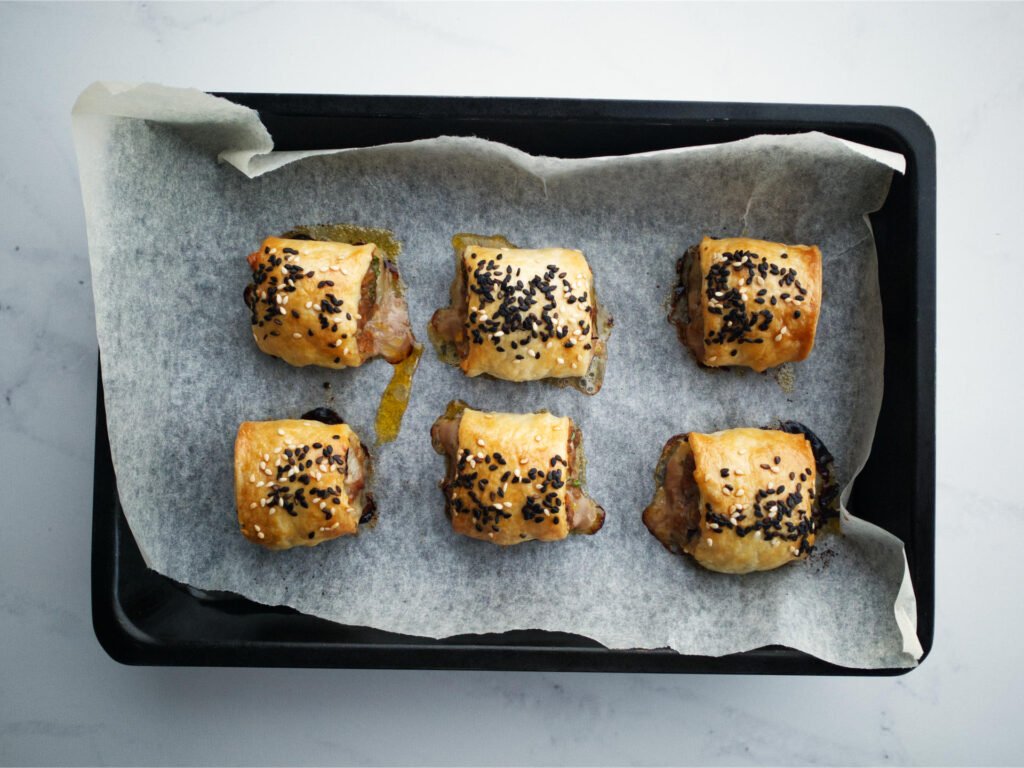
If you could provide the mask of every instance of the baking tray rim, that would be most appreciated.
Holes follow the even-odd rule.
[[[926,659],[931,651],[934,627],[935,155],[934,134],[916,112],[902,107],[885,106],[465,97],[215,93],[262,112],[275,105],[274,116],[287,117],[426,119],[560,121],[749,126],[752,133],[831,132],[837,127],[869,129],[888,133],[901,144],[917,207],[914,227],[917,352],[917,377],[915,417],[918,457],[914,475],[917,504],[914,517],[918,555],[924,559],[917,566],[918,632]],[[94,631],[103,649],[117,662],[134,665],[237,666],[640,672],[878,676],[899,676],[919,667],[865,670],[838,666],[796,650],[776,645],[721,657],[684,656],[667,649],[615,650],[597,646],[471,644],[412,637],[401,643],[304,643],[277,641],[259,644],[246,639],[243,659],[237,643],[221,643],[195,638],[171,645],[148,634],[132,620],[119,600],[117,550],[125,533],[131,537],[118,500],[107,432],[101,371],[98,366],[92,545],[92,606]]]

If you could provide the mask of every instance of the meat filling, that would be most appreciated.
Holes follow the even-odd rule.
[[[468,311],[467,288],[467,278],[462,258],[457,258],[457,274],[451,289],[451,306],[435,311],[431,321],[431,328],[439,339],[454,344],[459,358],[464,358],[466,350],[465,325]]]
[[[371,269],[367,270],[361,288],[357,342],[360,353],[364,358],[380,355],[392,364],[401,362],[413,351],[414,339],[408,316],[407,304],[401,293],[400,282],[397,268],[393,262],[375,257]]]
[[[696,467],[692,452],[685,436],[678,436],[665,448],[658,470],[658,489],[654,500],[643,514],[643,521],[652,534],[668,549],[674,552],[685,551],[687,544],[699,531],[699,501],[700,493],[694,475]]]
[[[704,325],[703,314],[701,310],[702,280],[699,251],[698,247],[691,247],[677,263],[677,270],[679,281],[673,297],[673,304],[670,319],[676,326],[680,341],[686,346],[691,349],[699,362],[703,363],[705,354],[704,345]]]

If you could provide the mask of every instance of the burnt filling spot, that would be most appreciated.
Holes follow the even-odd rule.
[[[359,520],[359,524],[366,524],[375,520],[377,516],[377,510],[374,498],[369,492],[364,495],[364,503],[363,512]]]
[[[317,407],[303,414],[301,418],[306,420],[317,421],[329,425],[339,425],[345,423],[344,419],[334,410],[326,407]]]
[[[815,469],[820,482],[820,489],[812,507],[812,513],[818,517],[819,525],[839,516],[839,490],[838,481],[835,475],[835,461],[834,457],[814,432],[800,422],[794,421],[782,421],[777,428],[784,432],[803,435],[810,443],[815,462]],[[770,429],[775,427],[765,427]]]

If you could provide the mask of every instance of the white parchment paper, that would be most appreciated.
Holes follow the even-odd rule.
[[[86,214],[111,447],[123,509],[146,560],[157,572],[202,589],[231,591],[266,604],[282,604],[335,621],[430,637],[534,628],[579,633],[614,648],[672,648],[682,653],[719,655],[778,643],[855,668],[912,666],[920,655],[915,605],[901,542],[866,522],[847,516],[842,534],[822,537],[811,562],[741,577],[714,575],[665,552],[639,519],[654,490],[652,472],[663,444],[671,435],[795,419],[811,427],[834,453],[845,498],[870,449],[882,393],[883,335],[874,243],[866,214],[879,208],[902,158],[821,135],[761,136],[729,144],[591,160],[540,159],[485,140],[452,137],[336,152],[276,153],[256,113],[198,91],[96,83],[80,97],[73,117]],[[240,537],[233,507],[232,446],[240,421],[296,417],[315,406],[333,406],[372,445],[376,406],[392,369],[381,360],[354,370],[297,369],[257,351],[241,295],[250,273],[243,257],[265,237],[299,224],[345,222],[392,229],[405,246],[400,260],[416,334],[427,344],[399,440],[374,448],[379,525],[357,537],[286,552],[267,552]],[[566,246],[583,249],[595,271],[599,295],[615,318],[604,389],[594,397],[551,386],[471,379],[438,361],[425,336],[432,310],[446,304],[453,267],[450,238],[457,231],[504,234],[522,247]],[[524,411],[544,408],[573,418],[584,430],[590,492],[609,512],[599,535],[502,549],[451,534],[438,487],[445,464],[430,448],[429,425],[456,396],[481,409]],[[676,259],[705,233],[820,244],[824,255],[824,302],[815,351],[795,369],[795,388],[787,393],[770,374],[699,370],[665,319]]]

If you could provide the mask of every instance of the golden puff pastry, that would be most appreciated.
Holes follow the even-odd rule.
[[[357,367],[372,357],[381,356],[393,364],[405,359],[412,351],[414,342],[396,264],[386,258],[374,243],[352,244],[340,242],[269,237],[247,258],[254,274],[244,296],[250,309],[254,340],[261,350],[294,366],[315,365],[330,368]]]
[[[316,545],[328,540],[357,533],[360,523],[372,521],[375,507],[367,486],[371,469],[369,455],[356,434],[344,423],[331,424],[304,419],[241,423],[235,445],[235,490],[237,511],[241,532],[248,540],[274,550]]]
[[[746,366],[760,372],[784,363],[806,359],[813,348],[821,301],[821,252],[817,246],[790,245],[746,238],[704,239],[678,262],[679,282],[675,295],[671,318],[678,328],[680,339],[694,354],[699,363],[709,367]]]
[[[456,250],[456,275],[451,292],[451,306],[437,311],[431,321],[431,335],[441,343],[454,345],[456,361],[465,374],[471,377],[486,374],[509,381],[530,381],[544,379],[575,379],[580,389],[592,395],[601,388],[607,323],[597,301],[591,269],[582,252],[563,248],[519,249],[502,239],[458,234],[453,240]]]
[[[664,447],[656,475],[658,485],[654,499],[643,513],[643,521],[653,535],[670,551],[687,553],[706,569],[723,573],[740,574],[773,569],[792,561],[804,559],[812,552],[820,520],[819,509],[821,482],[811,442],[803,433],[766,429],[740,428],[709,434],[692,433],[673,437]]]
[[[454,400],[443,416],[436,421],[431,431],[434,449],[447,457],[448,471],[441,486],[446,500],[446,511],[455,532],[503,546],[514,545],[530,540],[552,541],[566,538],[571,533],[594,534],[603,526],[605,511],[582,491],[584,460],[582,453],[582,436],[571,420],[544,412],[525,414],[480,412]]]

